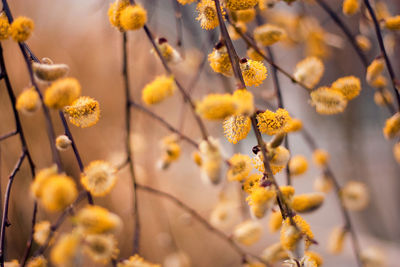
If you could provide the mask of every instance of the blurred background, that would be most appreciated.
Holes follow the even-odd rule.
[[[94,96],[101,104],[101,120],[93,127],[82,129],[70,125],[85,165],[94,160],[107,160],[116,165],[121,164],[125,157],[124,95],[121,71],[122,47],[122,34],[108,23],[107,10],[111,1],[91,0],[38,0],[32,1],[14,0],[9,3],[14,16],[27,16],[35,20],[35,31],[27,43],[39,58],[49,57],[56,63],[67,63],[70,67],[70,75],[79,79],[83,89],[82,95]],[[372,201],[365,211],[351,213],[363,249],[372,245],[385,251],[388,266],[397,266],[400,259],[400,179],[400,169],[392,154],[393,142],[383,139],[382,128],[389,114],[385,108],[379,107],[373,101],[374,90],[365,84],[360,96],[351,102],[343,114],[331,116],[320,116],[308,103],[308,94],[285,77],[279,75],[285,105],[292,116],[303,120],[304,125],[315,138],[319,147],[328,150],[331,155],[331,165],[341,185],[350,180],[363,181],[369,186]],[[177,251],[184,251],[190,258],[193,266],[240,266],[240,258],[226,243],[210,232],[179,208],[162,198],[139,191],[139,209],[142,225],[141,244],[142,256],[154,262],[162,263],[167,256]],[[192,147],[182,142],[182,157],[166,171],[159,170],[156,165],[161,153],[158,141],[169,132],[145,114],[134,110],[133,127],[133,151],[139,182],[172,194],[194,208],[205,218],[209,218],[210,213],[218,202],[221,189],[229,198],[238,199],[238,184],[205,185],[201,182],[199,169],[191,160]],[[356,54],[335,24],[319,6],[299,1],[290,6],[279,2],[275,7],[289,20],[292,13],[314,16],[322,27],[331,34],[332,43],[325,48],[329,54],[324,58],[325,72],[320,84],[329,84],[341,76],[354,75],[364,80],[365,70]],[[21,258],[29,233],[33,200],[29,195],[30,175],[26,161],[15,179],[11,197],[9,219],[12,225],[7,230],[7,259]],[[196,20],[195,5],[183,6],[183,48],[185,60],[172,68],[177,77],[186,87],[193,78],[204,56],[212,51],[214,43],[218,41],[218,31],[203,31]],[[340,256],[331,256],[325,251],[330,230],[343,222],[335,197],[331,192],[322,207],[317,212],[304,216],[311,226],[319,243],[314,249],[326,258],[325,266],[356,266],[349,240],[346,241],[346,247]],[[165,73],[159,61],[150,51],[151,47],[143,31],[129,32],[129,61],[131,89],[136,100],[140,101],[142,87],[157,75]],[[118,238],[121,259],[129,257],[132,249],[132,232],[133,226],[131,181],[127,169],[118,173],[119,180],[109,196],[94,199],[96,203],[108,208],[122,217],[125,225]],[[51,165],[51,156],[42,113],[37,111],[33,116],[20,115],[34,161],[38,169]],[[176,45],[177,35],[173,1],[163,0],[144,0],[140,1],[149,12],[149,25],[157,36],[168,38],[170,45]],[[151,109],[177,127],[185,115],[184,133],[199,141],[199,132],[188,109],[182,109],[182,97],[177,93],[173,97]],[[9,74],[16,95],[29,85],[29,77],[18,47],[12,40],[2,42]],[[19,156],[20,146],[17,136],[0,143],[0,156],[1,192],[3,197],[9,174]],[[296,63],[310,53],[304,45],[273,44],[276,62],[287,71],[292,72]],[[223,92],[226,84],[234,88],[233,80],[220,79],[207,64],[192,94],[195,100],[210,92]],[[253,135],[234,147],[223,139],[221,123],[206,123],[210,133],[221,140],[227,157],[236,151],[251,155],[251,148],[257,143]],[[3,81],[0,85],[0,135],[14,129],[14,122],[7,93]],[[274,106],[272,77],[270,75],[262,86],[250,90],[256,95],[258,108],[267,108],[266,102]],[[308,172],[293,181],[297,193],[311,192],[314,179],[321,173],[311,164]],[[303,154],[311,161],[311,153],[298,132],[290,135],[291,155]],[[61,153],[65,171],[78,181],[79,170],[71,149]],[[354,33],[360,32],[359,14],[349,18],[341,14],[341,1],[329,0],[329,4],[344,20]],[[279,234],[270,234],[265,226],[262,240],[245,250],[259,254],[264,248],[278,240]],[[391,56],[397,75],[400,75],[400,45],[398,34]],[[370,61],[380,53],[372,30],[369,36],[373,46],[367,54]],[[400,13],[400,1],[388,0],[387,4],[392,15]],[[52,114],[57,135],[64,133],[56,112]],[[239,40],[234,42],[240,56],[245,56],[247,46]],[[55,220],[57,214],[48,214],[41,208],[37,218]],[[66,222],[62,229],[66,232],[72,225]],[[284,176],[280,174],[277,181],[284,184]],[[260,223],[267,227],[268,215]],[[274,20],[273,16],[266,14],[266,20]],[[232,233],[232,227],[225,232]]]

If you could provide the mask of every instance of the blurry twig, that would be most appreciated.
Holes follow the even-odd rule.
[[[171,0],[174,7],[174,12],[176,24],[176,33],[177,37],[176,44],[179,48],[180,50],[180,52],[183,58],[185,57],[185,53],[183,43],[183,25],[182,16],[181,5],[176,1],[178,0]]]
[[[10,137],[14,136],[18,134],[18,132],[19,131],[16,130],[12,131],[8,133],[1,136],[0,137],[0,141],[2,141]]]

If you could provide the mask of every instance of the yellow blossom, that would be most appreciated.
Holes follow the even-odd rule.
[[[310,251],[306,251],[305,254],[305,258],[309,261],[314,261],[316,265],[316,267],[322,266],[323,264],[323,259],[321,255],[316,252]]]
[[[258,3],[258,0],[226,0],[226,5],[228,9],[233,10],[243,10],[247,9],[252,8]]]
[[[83,128],[90,127],[94,125],[99,121],[100,115],[100,109],[98,101],[90,97],[82,96],[72,102],[72,104],[64,108],[64,112],[68,115],[70,122],[76,126]]]
[[[304,156],[300,155],[295,155],[297,156],[292,157],[289,162],[289,166],[290,174],[294,176],[300,175],[305,173],[307,171],[308,167],[308,162],[306,158]]]
[[[202,158],[199,152],[198,151],[194,151],[192,154],[192,158],[196,165],[201,166],[202,164]]]
[[[333,182],[332,179],[325,175],[320,175],[322,176],[317,177],[314,182],[313,185],[314,190],[324,193],[328,193],[332,190],[333,186]]]
[[[366,79],[368,83],[372,84],[380,75],[384,69],[385,65],[384,61],[382,58],[378,58],[374,60],[373,60],[369,66],[368,66],[366,74]]]
[[[295,188],[292,186],[289,185],[285,186],[280,186],[280,190],[284,198],[288,200],[291,200],[293,196],[295,193]]]
[[[206,119],[213,120],[219,120],[227,118],[227,117],[235,114],[237,110],[237,105],[233,97],[229,94],[209,94],[200,102],[196,106],[196,112],[202,117]]]
[[[328,249],[330,253],[334,254],[338,254],[341,252],[342,252],[345,239],[347,232],[343,227],[338,227],[340,226],[333,228],[329,236],[328,243]]]
[[[400,15],[396,15],[396,16],[386,18],[385,21],[385,27],[390,30],[400,30]]]
[[[182,61],[182,59],[178,51],[171,46],[165,38],[159,38],[155,41],[157,46],[157,47],[165,61],[168,63],[176,64]],[[158,56],[156,51],[152,48],[151,53]]]
[[[340,113],[344,111],[347,105],[347,100],[345,96],[340,92],[327,87],[321,87],[316,90],[312,91],[310,95],[311,99],[311,105],[315,107],[317,112],[324,115],[330,115]]]
[[[250,220],[248,220],[241,223],[235,227],[233,234],[233,238],[238,242],[244,245],[249,246],[255,243],[261,238],[262,232],[262,227],[260,223],[256,221]]]
[[[74,232],[67,234],[63,234],[52,249],[50,253],[50,258],[52,263],[56,266],[62,267],[63,266],[72,266],[75,259],[79,256],[79,252],[81,240],[80,234]]]
[[[242,185],[242,189],[246,192],[250,194],[255,188],[259,187],[260,179],[261,181],[262,175],[260,174],[251,174],[244,182]]]
[[[297,247],[299,242],[303,242],[300,240],[304,239],[306,249],[311,245],[312,241],[311,241],[314,237],[314,236],[309,225],[303,218],[298,215],[293,216],[293,220],[296,226],[297,227],[291,226],[291,220],[288,218],[284,221],[283,226],[281,229],[281,243],[284,249],[293,251]]]
[[[229,25],[227,29],[230,36],[232,40],[237,40],[241,38],[240,32],[241,33],[243,34],[247,32],[247,27],[245,23],[241,22],[237,22],[236,21],[235,26],[231,25]]]
[[[320,193],[311,193],[307,194],[303,194],[294,196],[291,204],[293,209],[297,212],[302,213],[309,212],[313,211],[317,209],[323,204],[324,200],[324,195]]]
[[[0,15],[0,40],[5,40],[9,38],[10,34],[10,25],[7,17],[3,11]]]
[[[62,78],[55,81],[51,86],[46,89],[44,96],[44,103],[48,106],[55,109],[60,109],[68,105],[71,105],[79,96],[81,92],[81,87],[78,81],[74,78]]]
[[[34,227],[34,233],[33,238],[36,243],[40,245],[44,245],[46,242],[48,238],[50,233],[51,223],[48,221],[42,221],[37,223],[36,223]]]
[[[219,141],[211,137],[209,137],[208,140],[204,140],[199,144],[199,149],[201,153],[202,159],[201,172],[202,170],[201,176],[204,182],[207,183],[217,184],[220,181],[221,177],[222,166],[223,160],[222,156]]]
[[[93,261],[105,264],[109,263],[111,260],[116,258],[119,252],[117,245],[117,241],[113,235],[87,235],[84,240],[84,250],[89,256]]]
[[[269,229],[271,233],[277,232],[281,227],[282,225],[283,219],[281,214],[278,210],[277,212],[273,212],[270,216],[268,226],[269,224]]]
[[[215,72],[220,73],[226,76],[232,76],[233,72],[233,71],[229,56],[226,46],[219,42],[213,50],[213,52],[208,55],[208,60],[210,64],[211,67]]]
[[[36,78],[42,81],[49,82],[51,82],[63,77],[68,73],[69,69],[68,65],[64,64],[47,64],[43,63],[33,62],[32,67],[34,74]]]
[[[24,17],[17,17],[12,23],[10,29],[11,36],[15,42],[25,42],[30,36],[34,28],[34,23],[30,18]]]
[[[117,267],[160,267],[162,266],[158,264],[154,264],[147,261],[138,255],[137,254],[133,256],[131,256],[128,260],[124,260],[120,262],[118,262]]]
[[[311,56],[304,59],[298,63],[297,64],[293,75],[296,80],[302,83],[308,87],[308,89],[311,89],[316,86],[319,82],[324,72],[324,65],[322,61],[318,58],[314,56]]]
[[[266,111],[257,115],[257,119],[258,123],[257,125],[261,133],[267,134],[270,135],[274,135],[279,133],[283,133],[287,132],[288,127],[290,126],[291,118],[287,110],[279,108],[276,112],[269,111],[271,110],[266,110]]]
[[[121,27],[125,30],[136,30],[140,29],[144,26],[147,21],[147,13],[145,9],[142,6],[138,5],[132,5],[134,6],[129,6],[125,8],[121,11],[119,19],[120,19],[120,23]]]
[[[235,101],[237,106],[237,110],[236,114],[239,115],[245,115],[249,116],[253,115],[255,109],[254,104],[254,97],[252,93],[250,91],[242,89],[239,89],[234,92],[232,96],[234,101]]]
[[[143,90],[142,91],[142,100],[148,105],[150,105],[158,103],[162,101],[168,97],[172,96],[176,89],[176,85],[173,76],[168,77],[164,75],[155,78],[151,83],[147,84]]]
[[[201,27],[206,30],[210,30],[216,28],[219,24],[219,23],[215,2],[212,0],[201,0],[197,5],[196,9],[198,13],[198,17],[197,18],[200,22]],[[222,14],[224,17],[225,13],[223,10],[222,5],[221,7]]]
[[[383,129],[383,133],[387,140],[388,139],[392,139],[400,135],[400,113],[398,112],[393,115],[393,116],[386,120],[385,126]]]
[[[252,59],[250,60],[258,61],[262,61],[264,60],[263,55],[259,54],[253,47],[249,47],[247,50],[246,54],[248,58]]]
[[[198,0],[177,0],[180,4],[184,5],[193,3],[197,1]]]
[[[268,46],[273,44],[283,39],[286,35],[286,33],[284,29],[278,26],[270,24],[265,24],[256,28],[255,27],[253,34],[254,34],[254,38],[257,42],[258,43],[263,46]]]
[[[361,251],[361,261],[364,267],[370,267],[387,266],[387,255],[386,255],[384,250],[380,248],[376,247],[367,247]]]
[[[299,119],[293,118],[289,124],[289,126],[287,128],[287,132],[295,132],[299,131],[303,128],[303,124],[301,120]]]
[[[42,169],[36,174],[35,178],[32,183],[30,189],[34,197],[38,198],[42,198],[44,185],[47,182],[50,177],[57,174],[57,167],[58,166],[54,165],[52,167],[48,168]]]
[[[279,242],[269,246],[262,251],[261,256],[262,259],[267,262],[273,263],[289,258],[288,254],[283,248],[280,242]]]
[[[240,154],[234,154],[229,160],[230,165],[227,174],[227,179],[230,181],[241,181],[247,178],[253,168],[251,164],[251,159],[248,155]]]
[[[110,163],[100,160],[93,161],[86,167],[85,167],[84,171],[81,176],[81,182],[85,189],[95,196],[103,196],[110,192],[110,190],[114,187],[117,180],[116,170]]]
[[[377,105],[382,106],[386,106],[393,103],[393,98],[391,92],[387,89],[385,88],[380,91],[375,92],[374,95],[374,101]]]
[[[65,135],[61,135],[56,138],[56,148],[60,151],[62,151],[68,149],[72,143],[72,141],[68,138],[69,137]]]
[[[232,12],[232,16],[236,21],[246,23],[251,22],[255,17],[256,12],[254,8],[251,8],[247,9],[234,11]]]
[[[36,256],[38,257],[31,258],[28,262],[26,266],[29,267],[47,267],[48,262],[47,261],[44,257],[45,256]]]
[[[81,209],[77,214],[74,220],[80,230],[87,234],[103,234],[115,232],[117,230],[119,230],[122,224],[121,220],[118,216],[99,206],[95,206],[91,205]]]
[[[356,42],[359,48],[361,48],[362,51],[367,52],[371,49],[371,43],[367,36],[361,35],[357,35],[356,38]]]
[[[326,151],[321,149],[317,149],[315,150],[314,150],[312,155],[314,163],[318,166],[323,167],[327,165],[329,158],[329,153]]]
[[[33,86],[32,88],[26,89],[18,96],[16,103],[16,109],[25,113],[26,114],[31,114],[38,110],[40,106],[40,100],[39,95]]]
[[[344,14],[349,16],[353,15],[359,11],[360,7],[360,5],[359,0],[344,0],[342,10]]]
[[[371,86],[375,88],[385,88],[387,85],[387,81],[386,77],[381,74],[377,76],[372,83],[370,83]]]
[[[359,78],[352,76],[347,76],[338,79],[333,83],[332,84],[331,88],[334,90],[340,91],[345,97],[348,101],[349,100],[353,99],[358,96],[361,90],[361,83]]]
[[[223,122],[224,133],[226,138],[227,138],[230,143],[236,144],[237,142],[246,138],[251,128],[251,121],[249,117],[241,115],[235,116],[237,115],[232,115],[234,116],[227,117]]]
[[[172,162],[177,160],[180,156],[181,152],[181,148],[178,142],[179,140],[178,136],[174,134],[166,136],[162,139],[161,144],[162,153],[163,153],[160,161],[161,167],[161,169],[166,169]]]
[[[235,201],[228,199],[222,194],[221,194],[220,198],[217,204],[213,209],[210,215],[210,223],[214,226],[220,229],[225,230],[230,230],[232,226],[238,223],[240,219],[240,212]]]
[[[353,210],[357,211],[362,210],[368,206],[370,197],[368,189],[366,185],[364,183],[360,182],[352,181],[350,181],[346,183],[346,185],[342,188],[340,196],[344,205],[344,206],[350,210]]]
[[[108,10],[108,15],[111,25],[117,28],[121,31],[123,30],[122,28],[121,21],[120,17],[123,10],[130,5],[130,4],[129,0],[116,0],[114,3],[110,4],[110,6]]]

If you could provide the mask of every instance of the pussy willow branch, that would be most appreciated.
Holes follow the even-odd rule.
[[[123,46],[122,73],[124,82],[125,102],[125,124],[126,130],[125,135],[125,144],[127,156],[127,161],[129,165],[129,170],[131,177],[133,186],[134,210],[134,227],[133,250],[133,254],[139,253],[140,231],[140,219],[138,209],[138,199],[136,187],[136,178],[134,166],[134,161],[132,151],[131,136],[132,126],[131,128],[132,115],[130,105],[131,107],[132,95],[131,97],[129,78],[128,60],[127,41],[127,34],[125,31],[122,35],[122,41]]]
[[[16,130],[12,131],[8,133],[1,136],[0,137],[0,141],[2,141],[10,137],[14,136],[18,134],[18,132],[19,131]]]
[[[372,7],[369,1],[370,0],[364,0],[364,4],[365,4],[370,15],[373,21],[380,49],[383,55],[392,83],[393,89],[395,93],[398,106],[398,110],[400,111],[400,94],[397,88],[398,84],[398,80],[397,80],[390,60],[387,54],[383,40],[382,34],[379,23],[376,16],[375,12]]]
[[[131,106],[144,112],[153,118],[158,121],[169,130],[174,133],[175,133],[182,139],[186,141],[190,144],[196,148],[198,148],[198,143],[189,137],[185,135],[179,130],[175,128],[170,124],[162,118],[147,108],[133,101],[131,101],[130,104]]]
[[[174,12],[176,24],[176,36],[177,34],[176,44],[179,48],[181,55],[184,56],[183,37],[183,26],[182,13],[182,9],[181,5],[176,1],[178,0],[171,0],[172,4],[174,7]]]
[[[357,54],[365,69],[366,70],[369,64],[367,58],[356,42],[354,37],[350,30],[347,26],[330,6],[323,0],[316,0],[317,2],[324,11],[328,14],[341,30],[343,32],[351,46],[352,46],[354,50]],[[395,109],[392,104],[387,101],[383,94],[382,89],[378,88],[378,91],[382,96],[390,113],[395,113]]]
[[[148,192],[167,199],[175,204],[187,212],[196,220],[204,226],[211,232],[218,236],[229,244],[238,254],[242,256],[243,260],[246,260],[247,256],[250,256],[266,264],[268,263],[263,260],[255,255],[251,255],[243,250],[240,246],[236,244],[234,240],[212,225],[205,219],[195,210],[183,202],[172,195],[145,185],[137,184],[138,189]]]

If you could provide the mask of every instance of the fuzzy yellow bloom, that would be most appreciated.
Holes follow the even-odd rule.
[[[356,38],[356,42],[359,48],[361,48],[362,51],[367,52],[371,49],[371,43],[367,36],[361,35],[357,35]]]
[[[263,260],[267,262],[274,263],[289,258],[288,254],[283,248],[280,242],[279,242],[269,246],[262,251],[261,255],[260,255]]]
[[[248,9],[233,11],[232,13],[232,17],[233,17],[235,21],[246,23],[251,22],[255,17],[256,12],[254,8],[250,8]]]
[[[237,106],[237,110],[236,115],[244,115],[249,116],[253,115],[254,111],[255,111],[254,102],[254,97],[252,93],[250,91],[242,89],[239,89],[234,92],[232,96]]]
[[[386,77],[380,74],[381,75],[378,75],[372,83],[370,83],[371,86],[375,88],[382,88],[382,89],[386,87],[387,85],[387,81]]]
[[[125,8],[121,11],[119,19],[120,19],[120,23],[121,27],[125,30],[136,30],[140,29],[144,26],[147,21],[147,12],[142,6],[138,5],[132,5],[134,6],[129,6]]]
[[[317,267],[322,266],[323,264],[323,259],[321,255],[316,252],[310,251],[306,251],[304,256],[306,261],[311,262],[309,261],[314,261],[316,266]]]
[[[238,242],[244,245],[249,246],[255,243],[261,238],[262,232],[262,228],[261,224],[257,221],[249,220],[243,222],[236,226],[233,232],[233,238]]]
[[[28,262],[26,266],[29,267],[47,267],[48,263],[44,256],[36,256],[38,257],[31,258]]]
[[[233,72],[233,71],[229,56],[226,46],[220,43],[218,43],[213,50],[213,52],[208,55],[208,60],[210,64],[211,67],[215,72],[220,73],[226,76],[232,76]]]
[[[178,51],[171,46],[165,38],[157,38],[156,43],[157,47],[165,61],[168,63],[176,64],[182,61],[182,59]],[[153,48],[150,52],[157,56],[158,56],[156,51]]]
[[[55,81],[51,86],[46,89],[44,96],[44,103],[48,106],[55,109],[60,109],[68,105],[71,105],[79,96],[81,92],[81,86],[78,81],[74,78],[62,78]]]
[[[84,252],[88,254],[93,261],[105,264],[109,263],[111,260],[116,258],[119,252],[117,245],[117,241],[113,235],[87,235],[84,240]]]
[[[56,266],[72,266],[75,260],[79,255],[80,244],[82,240],[79,234],[74,232],[67,234],[63,234],[52,249],[50,253],[50,258],[52,263]]]
[[[347,100],[345,96],[340,92],[327,87],[321,87],[316,90],[312,91],[310,95],[311,99],[311,105],[315,107],[317,112],[324,115],[330,115],[340,113],[344,111],[347,105]]]
[[[39,95],[33,86],[32,88],[26,89],[18,96],[16,103],[16,109],[20,111],[30,115],[31,114],[38,110],[40,106],[40,100]]]
[[[167,76],[163,75],[157,77],[150,83],[146,85],[142,91],[142,100],[148,105],[156,104],[173,95],[176,89],[176,85],[173,76]]]
[[[400,30],[400,15],[396,15],[396,16],[386,18],[385,21],[385,27],[390,30]]]
[[[269,111],[271,110],[266,110],[266,111],[257,115],[257,119],[258,123],[257,125],[261,133],[267,134],[270,135],[274,135],[279,133],[283,133],[287,132],[288,127],[290,126],[291,118],[287,110],[279,108],[276,112]]]
[[[377,79],[384,69],[385,65],[384,61],[382,58],[378,58],[374,60],[373,60],[369,66],[368,66],[366,74],[366,78],[367,82],[371,84]]]
[[[160,267],[162,266],[158,264],[154,264],[147,261],[138,255],[137,254],[133,256],[131,256],[128,260],[124,260],[120,262],[118,262],[117,267]]]
[[[338,254],[341,252],[342,252],[345,239],[347,232],[343,227],[339,226],[335,227],[335,229],[334,227],[329,236],[328,243],[328,251],[333,254]]]
[[[72,143],[72,141],[68,138],[69,137],[65,135],[61,135],[56,138],[56,147],[59,151],[63,151],[69,148]]]
[[[237,22],[236,21],[235,26],[231,25],[228,25],[227,29],[230,36],[232,40],[237,40],[241,38],[240,32],[241,33],[243,34],[247,32],[247,27],[245,23],[241,22]]]
[[[76,198],[78,194],[75,182],[71,177],[64,175],[53,175],[47,178],[42,185],[42,194],[40,198],[40,203],[44,206],[46,210],[51,211],[61,211],[73,202]]]
[[[115,232],[121,228],[122,222],[118,216],[99,206],[95,206],[91,205],[81,209],[77,214],[74,220],[77,225],[84,233],[89,234],[103,234]]]
[[[184,5],[193,3],[197,1],[198,0],[177,0],[180,4]]]
[[[258,27],[254,29],[253,36],[254,34],[254,38],[257,42],[258,43],[263,46],[268,46],[273,44],[283,39],[286,35],[286,33],[284,29],[278,26],[270,24],[265,24],[263,25]]]
[[[68,65],[64,64],[47,64],[34,62],[32,63],[32,67],[35,77],[40,80],[47,82],[51,82],[63,77],[68,73],[69,69]]]
[[[196,165],[201,166],[202,164],[202,158],[199,152],[198,151],[194,151],[192,154],[192,158]]]
[[[231,228],[232,227],[240,221],[240,212],[237,207],[237,203],[235,201],[228,199],[222,194],[220,197],[219,201],[215,207],[213,209],[210,215],[210,223],[214,226],[220,229],[226,230],[230,230]]]
[[[268,189],[264,187],[258,186],[252,190],[250,194],[246,199],[246,200],[250,206],[264,204],[275,197],[275,191]]]
[[[347,100],[351,100],[358,96],[361,90],[361,83],[359,78],[352,76],[348,76],[337,79],[335,82],[332,83],[331,88],[334,90],[340,91],[345,97]]]
[[[250,60],[258,61],[262,61],[264,60],[263,55],[259,54],[254,48],[250,47],[247,50],[246,54],[248,58],[252,59]]]
[[[332,189],[333,187],[333,183],[332,179],[331,179],[325,175],[320,175],[322,176],[317,177],[314,182],[313,185],[314,190],[325,193],[329,193]]]
[[[10,29],[11,36],[15,42],[25,42],[30,36],[34,28],[34,22],[30,18],[24,17],[17,17],[12,23]]]
[[[209,136],[208,141],[204,140],[200,143],[199,148],[202,158],[201,173],[201,177],[204,182],[207,183],[217,184],[220,181],[221,177],[222,166],[223,160],[221,152],[220,143],[215,139]]]
[[[384,251],[380,248],[376,247],[367,247],[361,251],[361,260],[364,267],[370,267],[387,266],[387,256]]]
[[[385,126],[383,129],[383,133],[387,140],[388,139],[392,139],[400,135],[400,113],[398,112],[393,115],[393,116],[386,120]]]
[[[315,237],[309,225],[303,218],[298,215],[293,216],[293,221],[295,222],[297,229],[291,225],[289,217],[285,220],[281,229],[281,234],[280,238],[282,247],[287,250],[293,251],[299,244],[298,243],[304,239],[306,250],[311,244],[311,240]]]
[[[250,118],[246,116],[240,115],[239,116],[233,115],[234,116],[227,117],[223,122],[224,134],[230,143],[236,144],[237,142],[246,138],[251,128],[251,122]]]
[[[316,149],[315,151],[314,149],[312,156],[314,163],[318,166],[323,167],[327,165],[329,158],[329,153],[326,151],[322,149]]]
[[[341,193],[341,195],[340,195],[344,205],[350,210],[358,211],[364,209],[368,206],[370,197],[369,192],[367,187],[364,183],[360,182],[352,181],[350,181],[346,183],[346,185],[342,188]]]
[[[178,136],[174,134],[167,136],[163,138],[161,142],[162,156],[159,162],[160,164],[161,169],[165,169],[168,168],[171,163],[179,158],[181,153],[181,148],[178,142],[179,140]]]
[[[288,186],[280,186],[280,190],[284,198],[288,200],[291,200],[293,196],[295,193],[295,188],[292,186],[286,185]]]
[[[317,57],[313,56],[311,56],[304,59],[298,63],[297,64],[293,75],[296,80],[303,83],[305,85],[310,89],[311,89],[316,86],[319,82],[324,72],[324,65],[322,61]]]
[[[263,63],[259,61],[248,60],[243,58],[240,62],[240,66],[245,84],[247,86],[257,86],[261,85],[263,81],[267,78],[267,69]]]
[[[271,160],[269,161],[272,173],[275,174],[281,171],[286,166],[288,162],[290,157],[290,153],[287,149],[282,146],[280,146],[276,148],[269,148],[268,153],[268,158]],[[263,162],[263,156],[261,150],[260,153],[259,151],[254,159],[253,157],[253,163],[258,170],[263,173],[265,170]]]
[[[50,177],[57,174],[57,167],[58,166],[54,165],[53,166],[48,168],[42,169],[36,174],[35,178],[30,187],[30,190],[35,198],[41,198],[43,194],[43,191],[44,185],[48,180]]]
[[[396,161],[400,164],[400,142],[396,143],[393,147],[393,154]]]
[[[44,245],[46,242],[48,238],[50,233],[51,223],[48,221],[42,221],[37,223],[36,223],[34,227],[34,233],[33,238],[36,243],[40,245]]]
[[[295,155],[297,156],[292,157],[289,162],[289,168],[291,175],[295,176],[303,174],[307,171],[308,167],[308,162],[306,158],[304,156],[300,155]]]
[[[276,232],[281,228],[283,220],[281,213],[278,210],[277,212],[273,212],[270,216],[268,225],[271,233],[275,233]]]
[[[342,8],[342,10],[344,14],[349,16],[353,15],[359,11],[360,7],[360,5],[359,0],[344,0]]]
[[[83,128],[90,127],[94,125],[99,121],[100,115],[100,109],[98,101],[90,97],[82,96],[72,102],[72,104],[64,108],[64,113],[68,115],[70,122],[76,126]]]
[[[242,189],[246,192],[250,194],[255,188],[259,187],[260,179],[261,181],[262,175],[260,174],[252,174],[243,182],[242,187]]]
[[[299,119],[293,118],[289,124],[289,126],[287,128],[287,132],[296,132],[302,130],[303,126],[303,124],[301,120]]]
[[[311,193],[307,194],[303,194],[294,196],[291,204],[293,209],[297,212],[302,213],[309,212],[313,211],[317,209],[323,204],[324,200],[324,195],[320,193]]]
[[[114,186],[117,180],[116,170],[110,163],[100,160],[93,161],[86,167],[85,167],[84,171],[81,175],[81,182],[85,189],[90,192],[94,196],[103,196],[109,193]]]
[[[237,105],[233,97],[229,94],[209,94],[204,97],[202,101],[197,103],[196,108],[196,112],[202,117],[209,120],[221,120],[235,114],[237,110]]]
[[[216,28],[219,24],[219,23],[215,2],[212,0],[201,0],[197,5],[196,9],[198,13],[198,17],[196,19],[200,21],[200,25],[203,29],[207,30],[210,30]],[[224,17],[225,13],[222,6],[221,7],[222,14]]]
[[[258,0],[226,0],[225,2],[227,8],[234,11],[237,10],[243,10],[247,9],[252,8],[258,3]]]
[[[120,18],[123,10],[130,5],[130,4],[129,0],[116,0],[114,3],[110,4],[110,6],[108,10],[108,15],[111,25],[117,28],[121,31],[123,31]]]
[[[251,163],[251,159],[248,155],[240,154],[234,154],[229,160],[230,165],[227,174],[227,179],[230,181],[241,181],[247,178],[251,171],[252,171],[253,167]]]
[[[10,34],[10,25],[7,17],[3,11],[0,15],[0,40],[5,40],[9,38]]]

